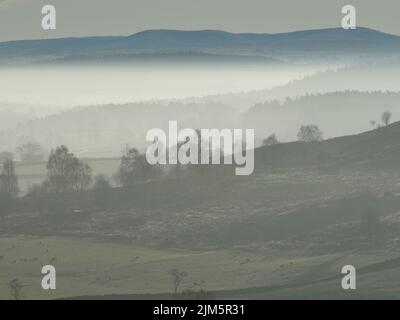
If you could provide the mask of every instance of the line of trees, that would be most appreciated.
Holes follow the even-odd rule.
[[[14,163],[12,159],[7,159],[3,164],[2,171],[0,177],[0,194],[3,199],[11,200],[17,197],[19,191],[18,184],[18,180],[15,171],[15,167]]]
[[[36,185],[30,188],[29,193],[76,193],[88,190],[93,187],[96,198],[100,203],[105,197],[111,187],[110,181],[103,175],[97,176],[93,179],[92,174],[92,169],[88,164],[71,153],[66,146],[59,146],[52,150],[50,154],[46,165],[47,173],[45,181],[40,185]],[[179,179],[184,173],[204,176],[206,171],[204,165],[200,166],[193,166],[189,165],[183,166],[178,164],[161,168],[161,165],[152,165],[147,162],[145,154],[140,153],[137,149],[133,148],[128,150],[122,157],[115,179],[122,187],[131,187],[138,183],[143,183],[155,179],[159,179],[163,176],[168,176],[172,178]],[[8,202],[17,197],[19,189],[14,162],[10,159],[4,162],[0,179],[0,197],[3,203]],[[19,154],[21,158],[27,161],[39,160],[43,154],[40,145],[33,143],[28,143],[19,147]],[[315,125],[302,126],[299,131],[298,137],[300,141],[318,141],[322,140],[322,131]],[[274,134],[273,134],[263,141],[263,145],[274,145],[280,143]],[[201,157],[201,150],[198,150],[198,157]],[[211,174],[215,176],[217,168]],[[199,140],[201,140],[201,136],[197,132]],[[178,145],[178,153],[181,145]],[[224,173],[225,169],[220,172]]]
[[[307,142],[323,141],[323,133],[318,126],[314,125],[302,125],[299,130],[297,135],[298,141]],[[273,133],[262,141],[262,145],[265,146],[271,146],[279,144],[280,142],[277,138],[275,133]]]
[[[15,167],[14,163],[12,159],[6,159],[3,164],[2,169],[0,176],[0,216],[3,217],[11,208],[13,204],[14,199],[17,197],[19,192],[18,181],[15,171]]]

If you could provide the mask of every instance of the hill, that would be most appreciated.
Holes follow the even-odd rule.
[[[135,239],[141,243],[189,247],[232,246],[255,241],[289,240],[296,236],[305,235],[346,222],[358,222],[369,203],[374,202],[382,214],[391,214],[400,210],[400,198],[396,196],[400,191],[398,186],[400,155],[400,146],[397,138],[400,133],[400,122],[387,127],[356,135],[309,143],[295,142],[257,149],[255,161],[256,167],[254,175],[246,177],[234,176],[232,172],[216,165],[178,179],[172,178],[140,184],[128,189],[115,188],[109,196],[108,205],[99,209],[90,192],[78,201],[73,194],[55,198],[44,195],[29,196],[21,199],[19,211],[40,209],[41,214],[29,214],[30,218],[10,217],[9,225],[2,226],[11,233],[12,229],[55,233],[62,230],[62,234],[77,235],[83,233],[88,236],[106,238]],[[77,207],[84,213],[77,215],[70,215]],[[54,226],[52,220],[64,222]]]
[[[72,297],[114,299],[171,298],[172,283],[168,273],[173,268],[187,271],[189,276],[182,282],[182,289],[204,288],[216,298],[251,298],[255,299],[308,298],[366,298],[399,297],[399,291],[393,279],[398,277],[399,256],[400,206],[399,168],[400,158],[400,121],[389,126],[360,134],[311,143],[295,142],[256,149],[256,169],[253,176],[239,177],[231,175],[228,170],[211,167],[180,177],[139,183],[131,188],[114,188],[98,203],[93,192],[77,194],[34,194],[18,199],[12,211],[2,218],[0,226],[0,262],[7,273],[0,275],[5,285],[10,275],[19,277],[26,286],[23,292],[43,298],[48,298],[32,275],[32,269],[55,261],[60,265],[57,298]],[[357,265],[357,291],[350,293],[339,290],[340,267],[346,264]],[[0,284],[0,297],[7,297],[7,287]]]
[[[388,110],[392,112],[392,122],[400,119],[398,104],[400,94],[395,92],[371,92],[345,91],[303,96],[281,102],[274,100],[254,105],[246,112],[242,113],[228,105],[218,102],[218,98],[212,100],[192,102],[188,101],[154,101],[135,103],[77,107],[67,111],[23,122],[15,128],[12,135],[0,135],[0,143],[12,150],[16,148],[20,140],[28,136],[44,145],[49,149],[60,144],[65,144],[82,157],[118,157],[127,143],[140,149],[144,147],[146,133],[149,129],[156,128],[167,129],[169,120],[177,120],[180,128],[255,128],[258,145],[270,134],[275,133],[280,141],[292,141],[297,139],[296,135],[301,125],[314,124],[319,126],[326,138],[355,134],[372,128],[371,121],[375,121],[375,126],[379,124],[382,112]]]
[[[398,92],[363,91],[348,91],[338,91],[319,94],[307,94],[293,98],[288,98],[281,101],[276,99],[254,105],[245,112],[242,118],[242,123],[243,127],[256,129],[257,138],[262,138],[274,133],[283,141],[292,141],[297,139],[297,134],[301,125],[313,124],[318,125],[323,132],[325,138],[329,138],[354,134],[369,130],[381,124],[381,116],[383,112],[388,111],[392,112],[392,120],[396,121],[400,119],[400,110],[398,106],[400,95]]]
[[[199,52],[209,54],[259,56],[285,61],[315,61],[358,62],[362,59],[370,61],[372,59],[378,60],[382,55],[386,57],[393,55],[398,58],[398,51],[400,47],[400,37],[387,34],[367,28],[359,28],[355,30],[345,30],[338,28],[334,29],[310,30],[279,34],[236,34],[214,30],[192,31],[164,30],[148,30],[130,36],[120,37],[103,37],[69,38],[42,40],[17,41],[0,43],[0,59],[3,63],[36,62],[47,62],[56,60],[71,59],[76,60],[88,58],[96,60],[113,57],[117,60],[122,56],[132,55],[132,61],[136,54],[143,54],[188,52]]]

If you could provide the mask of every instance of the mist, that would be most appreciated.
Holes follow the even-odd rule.
[[[161,30],[149,31],[126,37],[75,38],[8,43],[0,43],[0,299],[112,298],[135,299],[249,299],[400,298],[400,291],[396,281],[400,268],[400,170],[400,106],[399,59],[400,38],[364,28],[349,32],[341,29],[315,30],[275,35],[233,34],[213,30],[190,32]],[[246,129],[246,140],[238,143],[245,151],[250,169],[244,176],[236,175],[243,152],[227,155],[221,146],[236,145],[232,138],[241,129]],[[40,271],[43,266],[57,268],[57,291],[42,290]],[[343,266],[357,267],[357,291],[344,290],[341,271]],[[174,158],[172,162],[147,160],[152,145],[154,158]],[[216,143],[207,141],[207,129],[214,129]],[[191,134],[177,139],[174,134],[188,128]],[[218,129],[225,129],[226,137],[218,137]],[[180,161],[193,152],[193,161]],[[204,161],[212,152],[215,163]]]
[[[126,65],[102,65],[80,66],[73,65],[57,66],[46,66],[3,68],[0,80],[1,102],[9,103],[42,106],[55,111],[79,105],[94,105],[114,103],[113,104],[151,100],[180,99],[190,97],[200,97],[210,95],[268,89],[314,73],[320,69],[316,66],[298,67],[258,65],[215,65],[211,64],[193,65],[151,65],[143,66],[130,64]]]

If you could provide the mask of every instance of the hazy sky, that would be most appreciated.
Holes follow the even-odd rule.
[[[23,39],[48,38],[74,36],[105,35],[126,35],[148,29],[180,29],[184,30],[205,29],[216,29],[234,32],[248,32],[271,33],[330,27],[339,27],[341,19],[341,7],[346,4],[353,4],[357,10],[358,26],[365,26],[400,35],[400,0],[239,0],[0,0],[0,41]],[[41,30],[41,7],[46,4],[54,4],[57,10],[57,30],[45,31]]]

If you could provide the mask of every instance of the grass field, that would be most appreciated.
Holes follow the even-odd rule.
[[[188,272],[188,276],[182,283],[180,290],[202,288],[208,291],[216,291],[216,297],[237,298],[241,297],[258,299],[281,298],[336,297],[343,297],[344,291],[340,289],[340,279],[331,279],[340,275],[341,266],[345,264],[353,264],[361,268],[389,258],[383,253],[348,255],[335,254],[318,256],[280,255],[273,252],[263,251],[221,250],[205,251],[162,250],[119,243],[107,243],[87,239],[43,238],[21,237],[0,238],[0,299],[9,299],[8,282],[16,277],[22,282],[25,298],[49,299],[78,296],[96,296],[118,294],[142,294],[171,293],[173,289],[172,281],[168,273],[173,267]],[[379,288],[384,287],[379,272],[363,274],[358,283],[361,296],[365,291],[370,295],[379,294]],[[53,291],[44,291],[41,287],[41,267],[46,264],[55,265],[57,272],[57,289]],[[397,274],[381,277],[384,279],[392,279],[390,283],[385,283],[385,293],[393,297],[399,294],[399,281],[395,281]],[[384,271],[398,273],[398,268]],[[325,278],[332,280],[324,281],[312,281]],[[350,298],[352,293],[346,293]]]

